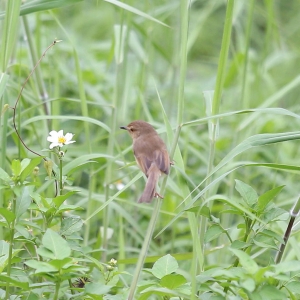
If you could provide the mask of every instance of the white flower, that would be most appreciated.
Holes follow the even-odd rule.
[[[61,147],[68,144],[74,143],[76,141],[72,141],[74,134],[70,133],[66,133],[66,135],[63,135],[63,130],[58,131],[58,132],[53,130],[53,131],[50,132],[48,138],[47,136],[47,141],[51,142],[49,148],[52,149],[55,147]]]

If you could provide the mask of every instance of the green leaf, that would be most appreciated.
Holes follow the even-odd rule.
[[[72,262],[72,258],[68,257],[67,258],[60,260],[54,259],[50,261],[49,260],[49,264],[60,270],[61,269],[68,264],[70,264]]]
[[[250,186],[239,180],[234,180],[236,181],[236,185],[235,187],[249,207],[253,207],[251,206],[256,203],[258,196],[255,190]]]
[[[34,260],[29,260],[24,262],[26,263],[25,264],[30,267],[34,269],[35,269],[35,274],[42,273],[54,273],[58,272],[58,269],[53,266],[47,262],[45,262]]]
[[[269,285],[265,284],[267,285],[263,285],[261,289],[258,291],[261,298],[262,299],[286,300],[287,299],[287,295],[280,290],[274,286]]]
[[[62,238],[59,234],[54,231],[48,228],[42,239],[42,243],[44,247],[51,251],[54,255],[55,259],[63,259],[69,257],[71,253],[71,250],[66,240]]]
[[[260,196],[259,196],[258,200],[257,207],[258,212],[262,212],[271,200],[272,200],[280,193],[284,186],[280,186],[268,191]]]
[[[9,251],[9,244],[2,240],[0,242],[0,273],[4,270],[8,263]],[[12,255],[12,257],[16,256],[22,249],[14,249]]]
[[[293,293],[300,294],[300,282],[298,281],[292,281],[288,283],[287,283],[285,287],[291,291]]]
[[[266,223],[272,222],[280,220],[287,220],[289,216],[288,212],[280,208],[275,207],[273,208],[272,208],[261,216],[262,221],[263,221]]]
[[[142,17],[158,23],[164,26],[170,27],[169,26],[162,22],[143,12],[123,2],[122,2],[115,0],[105,0],[105,1],[113,4],[117,6],[121,7],[121,8],[133,13]]]
[[[207,243],[219,237],[224,231],[222,227],[216,224],[213,224],[213,225],[209,227],[205,233],[204,239],[205,243]]]
[[[11,180],[10,176],[1,168],[0,169],[0,179],[4,181],[5,183],[9,183]]]
[[[5,208],[0,208],[0,215],[2,215],[5,219],[6,220],[8,225],[12,223],[15,219],[15,214],[7,209]]]
[[[16,204],[16,218],[18,219],[26,212],[29,207],[31,203],[31,198],[30,194],[33,190],[33,186],[24,186],[22,189],[20,196],[17,197]]]
[[[171,289],[174,289],[186,283],[187,282],[184,276],[180,274],[170,274],[163,277],[162,277],[160,282],[161,286]]]
[[[69,192],[63,195],[58,196],[54,198],[53,199],[53,203],[57,206],[55,207],[60,207],[63,202],[71,196],[76,193],[78,192],[76,191],[69,191]]]
[[[238,257],[240,263],[247,272],[251,274],[255,274],[258,270],[259,269],[257,264],[256,263],[248,254],[243,251],[237,249],[231,248],[228,249],[235,255]]]
[[[12,276],[0,275],[0,282],[11,283],[13,286],[18,287],[19,287],[24,290],[28,290],[29,289],[29,285],[28,282],[23,282],[18,279],[14,279]]]
[[[265,235],[269,237],[271,237],[275,239],[281,243],[284,243],[284,241],[282,237],[280,237],[282,236],[271,230],[265,229],[261,232],[260,233],[260,234]]]
[[[262,234],[258,234],[253,240],[255,244],[259,247],[264,248],[268,248],[276,250],[278,250],[278,248],[275,242],[274,243],[274,239],[268,236]]]
[[[32,159],[25,158],[27,159],[22,160],[21,164],[22,168],[21,167],[20,181],[23,182],[27,177],[28,176],[32,173],[35,167],[41,162],[42,158],[43,157],[37,157]]]
[[[11,166],[12,172],[15,177],[19,176],[21,171],[21,164],[19,160],[14,159],[12,162]]]
[[[282,262],[276,265],[274,265],[274,270],[276,274],[285,274],[289,272],[300,272],[300,261],[299,261],[291,260],[293,261],[288,261]]]
[[[37,252],[41,257],[46,258],[54,259],[56,258],[54,253],[48,249],[42,246],[40,246],[37,250]]]
[[[231,247],[237,249],[241,249],[251,246],[251,245],[252,244],[248,243],[242,241],[236,240],[231,244]]]
[[[110,286],[105,285],[101,285],[97,283],[87,283],[85,286],[85,293],[89,295],[103,295],[109,292],[111,288]]]
[[[72,235],[74,233],[80,231],[83,225],[83,223],[82,219],[78,216],[74,216],[72,217],[68,217],[62,220],[61,231],[60,230],[61,235],[66,236]]]
[[[82,1],[84,0],[32,0],[34,1],[25,2],[21,7],[20,16],[32,13],[39,11],[42,11],[61,7],[74,4]]]
[[[154,276],[160,279],[165,276],[174,272],[178,269],[178,264],[175,258],[173,257],[169,254],[166,255],[157,260],[153,266],[151,271]]]

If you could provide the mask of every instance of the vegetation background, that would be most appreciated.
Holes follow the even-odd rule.
[[[7,104],[13,108],[24,81],[53,39],[62,40],[49,50],[26,85],[16,108],[16,124],[22,139],[29,148],[58,162],[57,157],[41,150],[49,148],[47,137],[51,130],[73,132],[76,143],[69,146],[63,161],[64,175],[69,176],[64,188],[66,206],[51,216],[51,223],[43,209],[30,206],[16,219],[8,217],[13,199],[20,195],[12,189],[34,183],[34,191],[52,207],[55,192],[53,180],[45,180],[47,173],[41,162],[39,172],[20,182],[16,177],[12,186],[1,171],[2,186],[0,190],[2,255],[1,266],[1,299],[125,299],[132,284],[132,275],[137,269],[137,263],[153,211],[157,209],[159,216],[152,224],[155,233],[150,236],[145,267],[137,283],[136,299],[298,299],[300,288],[297,282],[299,271],[299,226],[295,224],[283,256],[284,266],[275,269],[276,256],[288,223],[288,212],[296,203],[299,193],[299,157],[300,29],[300,2],[296,0],[233,1],[213,0],[136,1],[26,0],[2,1],[0,3],[1,58],[0,94],[2,108]],[[149,205],[136,203],[144,185],[144,180],[134,161],[130,136],[118,128],[136,119],[146,120],[156,128],[166,142],[174,161],[170,176],[162,182],[164,201],[155,200]],[[72,246],[71,258],[83,268],[62,275],[63,264],[55,271],[28,263],[27,269],[22,267],[29,259],[40,261],[41,253],[35,251],[42,245],[50,250],[42,236],[61,231],[61,215],[63,211],[67,216],[80,217],[83,223],[68,241]],[[13,110],[9,109],[1,115],[1,167],[9,176],[16,175],[13,160],[36,157],[21,144],[13,127]],[[258,209],[254,203],[269,191],[267,202]],[[9,239],[14,246],[11,254],[5,250]],[[166,270],[158,274],[155,266]],[[30,198],[37,202],[31,191]],[[47,254],[42,260],[49,261]]]

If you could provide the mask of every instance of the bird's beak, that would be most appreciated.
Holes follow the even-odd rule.
[[[129,129],[125,126],[121,126],[120,129],[128,130]]]

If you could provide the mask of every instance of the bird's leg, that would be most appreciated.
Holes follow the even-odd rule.
[[[159,194],[160,193],[155,192],[154,197],[162,199],[164,199],[164,197]]]

